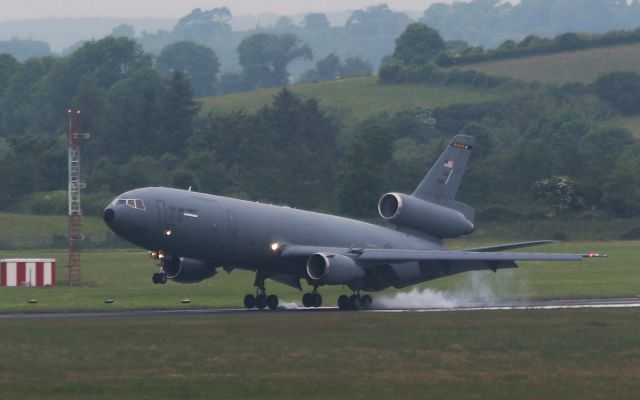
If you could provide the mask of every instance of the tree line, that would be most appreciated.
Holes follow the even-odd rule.
[[[494,101],[383,114],[349,127],[338,113],[329,113],[315,99],[303,99],[285,89],[257,112],[200,113],[190,81],[179,71],[166,76],[152,68],[151,57],[132,39],[111,37],[87,43],[67,57],[30,59],[22,63],[6,55],[0,61],[0,132],[0,206],[1,210],[65,213],[66,145],[64,116],[69,105],[82,110],[84,129],[93,135],[83,146],[83,175],[88,185],[84,200],[85,212],[96,214],[117,194],[135,187],[154,185],[178,187],[361,217],[375,216],[377,197],[388,190],[411,192],[451,137],[460,131],[478,138],[460,196],[461,200],[477,206],[479,218],[544,218],[575,213],[596,218],[640,216],[640,144],[628,131],[602,124],[616,113],[617,91],[607,92],[611,82],[603,81],[601,94],[583,85],[549,86],[523,85]],[[413,48],[412,41],[399,37],[393,57],[407,63],[429,63],[437,52],[430,46]],[[433,43],[440,43],[432,30],[416,27],[432,36]]]

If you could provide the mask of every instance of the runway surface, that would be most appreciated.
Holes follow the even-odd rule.
[[[266,310],[248,310],[243,308],[231,309],[222,309],[218,308],[206,309],[149,310],[131,310],[96,312],[65,312],[0,314],[0,320],[39,320],[120,318],[159,317],[212,316],[258,313],[279,313],[297,314],[343,312],[336,307],[324,307],[311,309],[303,308],[298,308],[294,305],[289,305],[276,311]],[[561,309],[580,309],[635,308],[640,308],[640,298],[619,298],[616,299],[551,300],[520,302],[506,302],[487,304],[472,304],[459,307],[447,308],[381,309],[362,310],[357,312],[390,313],[458,312],[469,312],[517,310],[527,310],[544,309],[548,310]]]

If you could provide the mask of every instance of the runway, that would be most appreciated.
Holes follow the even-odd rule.
[[[50,320],[120,318],[162,317],[183,317],[196,316],[211,317],[227,315],[238,315],[254,313],[265,314],[297,314],[344,313],[349,311],[340,311],[337,307],[305,308],[297,308],[292,304],[287,307],[281,307],[277,311],[235,308],[187,309],[163,310],[128,310],[89,312],[85,311],[71,312],[23,313],[8,313],[0,314],[0,320]],[[445,308],[380,309],[361,310],[357,312],[376,313],[416,313],[439,312],[471,312],[494,311],[525,310],[595,309],[632,308],[640,308],[640,298],[617,298],[613,299],[550,300],[509,302],[501,302],[489,304],[471,304],[459,307]]]

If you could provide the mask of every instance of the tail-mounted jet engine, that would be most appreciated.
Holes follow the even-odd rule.
[[[196,283],[208,278],[213,277],[217,272],[214,266],[203,261],[185,258],[175,257],[166,257],[162,259],[162,267],[168,279],[181,283]]]
[[[352,258],[342,255],[319,253],[315,253],[310,256],[307,261],[306,266],[308,276],[314,281],[319,284],[327,284],[331,285],[340,284],[346,284],[364,276],[365,272]]]
[[[451,208],[414,197],[399,193],[389,193],[382,196],[378,204],[378,209],[379,213],[384,219],[397,225],[415,229],[432,235],[439,238],[453,238],[474,232],[474,224],[461,212]],[[463,207],[463,203],[452,202],[459,207]]]

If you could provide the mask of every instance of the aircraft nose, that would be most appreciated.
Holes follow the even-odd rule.
[[[111,208],[106,208],[103,213],[103,219],[105,222],[108,225],[112,223],[115,217],[115,211]]]

